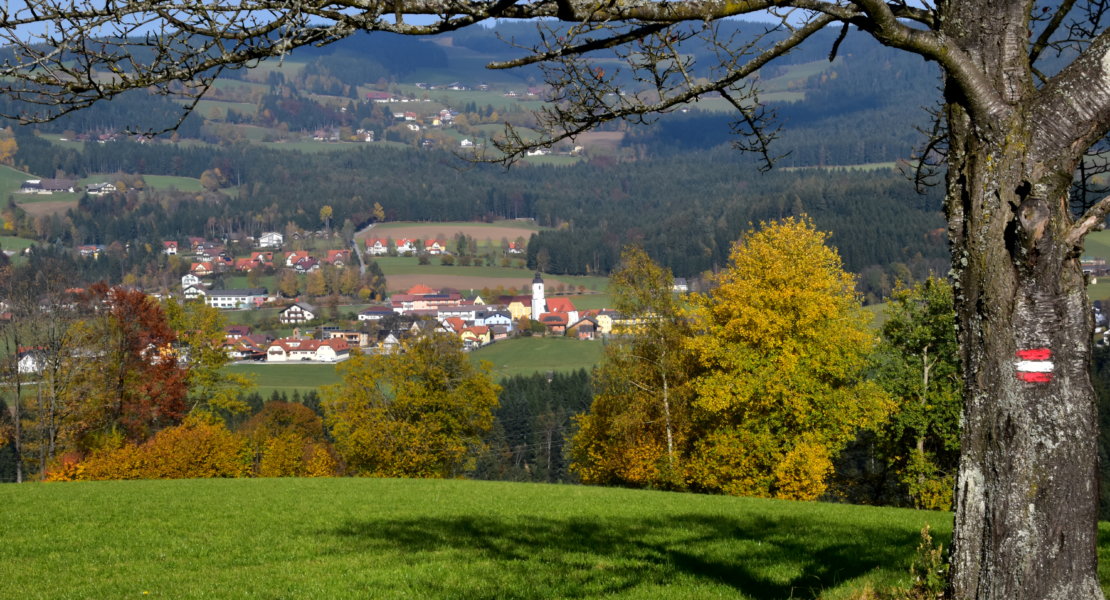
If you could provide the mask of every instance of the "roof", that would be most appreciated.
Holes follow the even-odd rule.
[[[536,272],[533,280],[532,283],[534,284],[538,283],[541,284],[545,283],[544,282],[540,272]]]
[[[227,297],[234,296],[266,296],[268,291],[264,288],[247,288],[245,289],[237,289],[211,290],[207,292],[207,296],[223,296]]]
[[[301,310],[309,312],[316,313],[317,311],[316,307],[306,302],[299,301],[291,305],[282,311],[283,312],[287,311],[295,307],[299,307]]]
[[[427,295],[438,294],[438,291],[425,285],[421,284],[417,284],[408,290],[406,294],[413,295]]]
[[[279,346],[287,352],[295,350],[300,351],[318,351],[319,348],[325,346],[330,347],[336,352],[348,351],[350,347],[348,343],[342,338],[332,338],[325,340],[319,340],[292,338],[280,338],[271,343],[270,346]]]
[[[548,298],[546,301],[548,312],[552,312],[565,313],[577,310],[572,301],[568,298]]]

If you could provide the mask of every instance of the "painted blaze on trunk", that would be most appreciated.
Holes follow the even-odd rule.
[[[948,205],[966,390],[961,442],[961,463],[956,492],[957,513],[952,548],[951,595],[961,599],[1074,599],[1103,598],[1097,579],[1097,414],[1088,372],[1093,322],[1074,243],[1069,241],[1068,186],[1071,171],[1066,168],[1045,174],[1044,163],[1019,150],[1022,144],[991,144],[953,110]]]

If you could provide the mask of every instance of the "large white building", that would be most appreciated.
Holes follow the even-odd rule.
[[[250,288],[248,289],[206,290],[200,291],[205,303],[210,306],[221,309],[232,309],[255,308],[266,302],[268,298],[266,288]]]

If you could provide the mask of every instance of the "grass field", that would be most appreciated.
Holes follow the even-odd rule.
[[[320,386],[334,384],[340,381],[335,369],[335,365],[327,364],[295,364],[283,363],[269,364],[238,364],[225,367],[228,372],[245,375],[254,379],[256,386],[253,391],[258,392],[264,399],[276,390],[290,394],[295,390],[302,392],[317,390]]]
[[[0,549],[0,573],[5,597],[25,599],[92,598],[357,598],[498,599],[597,598],[658,599],[715,598],[766,600],[793,598],[845,599],[861,588],[908,585],[908,571],[922,527],[927,524],[947,547],[952,518],[949,513],[590,487],[445,480],[340,479],[247,479],[239,480],[141,481],[0,485],[4,542]],[[1105,524],[1099,542],[1103,555],[1109,547]]]
[[[5,165],[0,165],[0,195],[5,198],[19,190],[23,182],[36,177]],[[16,196],[17,200],[22,200],[26,197],[22,195]]]
[[[395,239],[405,238],[426,240],[435,238],[451,240],[457,233],[463,233],[476,239],[481,246],[488,240],[499,247],[502,237],[512,241],[519,237],[527,238],[533,233],[540,230],[532,221],[499,221],[494,223],[468,222],[397,222],[379,223],[359,237],[379,238],[390,237]]]
[[[534,373],[559,372],[567,372],[584,368],[588,370],[600,362],[604,345],[599,341],[583,341],[566,337],[526,337],[500,341],[469,353],[473,361],[485,360],[493,364],[492,376],[496,380],[517,375],[530,375]]]

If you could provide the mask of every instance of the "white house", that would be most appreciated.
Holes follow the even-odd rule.
[[[284,236],[278,232],[266,232],[261,234],[258,240],[258,246],[264,248],[280,248],[284,242]]]
[[[19,348],[18,371],[21,374],[36,374],[42,372],[45,366],[46,360],[44,352],[41,348]]]
[[[183,289],[187,288],[190,286],[200,286],[201,281],[199,277],[192,273],[188,273],[181,277],[181,284]]]
[[[186,300],[194,300],[198,298],[204,298],[208,292],[198,283],[184,286],[183,295]]]
[[[279,312],[279,321],[283,324],[292,324],[303,323],[315,319],[318,314],[318,310],[313,306],[305,302],[298,302]]]
[[[388,254],[388,242],[386,239],[378,238],[368,239],[366,241],[367,252],[372,255],[377,256]]]
[[[349,345],[343,338],[334,338],[326,340],[314,340],[294,338],[283,338],[273,341],[267,349],[266,358],[267,362],[313,361],[318,362],[338,362],[349,358]]]
[[[233,309],[256,308],[266,302],[268,296],[266,288],[249,288],[244,289],[210,290],[204,292],[204,302],[210,306],[221,309]]]
[[[90,195],[103,195],[116,192],[118,189],[113,183],[95,183],[86,185],[86,192]]]

